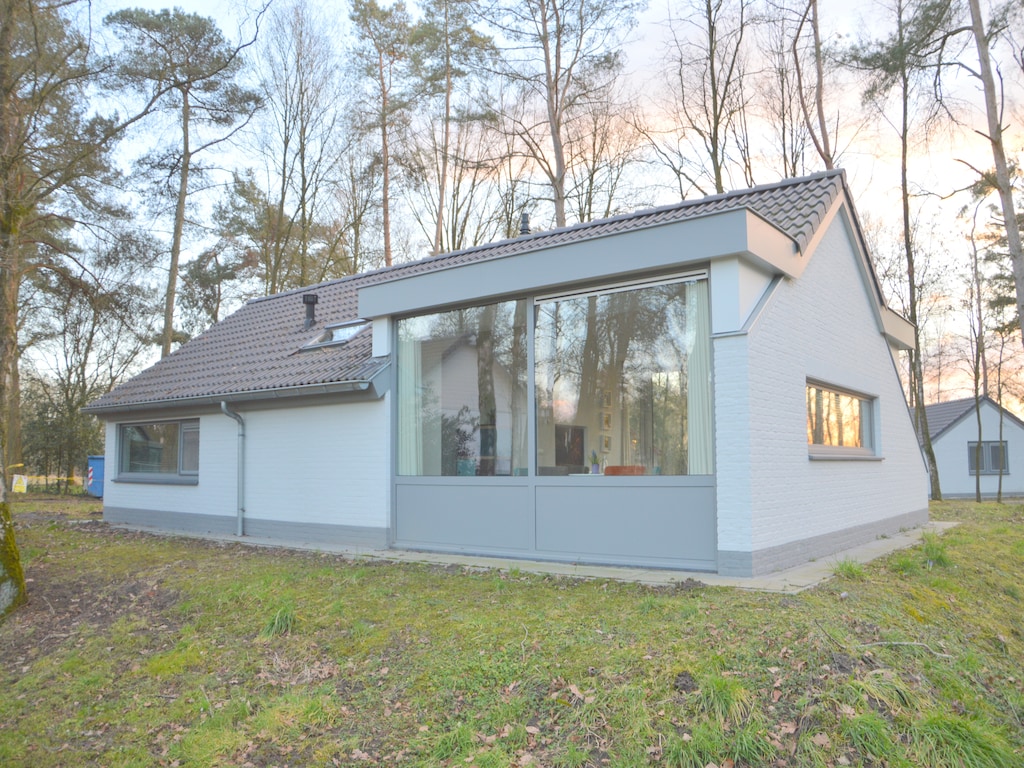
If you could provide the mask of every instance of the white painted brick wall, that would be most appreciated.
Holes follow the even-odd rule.
[[[968,472],[968,443],[978,440],[978,430],[976,417],[973,407],[967,417],[945,432],[933,443],[943,496],[973,496],[975,492],[975,477]],[[1003,496],[1024,495],[1024,430],[1009,420],[1005,420],[1003,428],[1003,438],[1007,443],[1010,471],[1003,476]],[[982,403],[982,440],[995,441],[999,439],[999,411],[989,403]],[[981,489],[983,494],[996,495],[999,477],[995,475],[981,475]]]
[[[744,364],[740,342],[730,337],[715,340],[719,546],[721,550],[755,551],[924,509],[927,505],[927,477],[886,340],[879,331],[856,257],[850,246],[842,217],[837,215],[799,280],[784,280],[745,340],[750,352]],[[808,460],[805,389],[807,377],[879,397],[883,462],[813,462]],[[743,492],[743,466],[749,467],[750,495]],[[752,517],[749,533],[742,524],[745,513]]]
[[[715,430],[718,546],[720,550],[744,552],[751,552],[752,540],[751,512],[754,502],[754,489],[751,482],[751,457],[750,386],[748,374],[748,339],[745,335],[715,339],[713,348],[715,391]]]
[[[109,421],[106,426],[106,445],[104,502],[106,506],[147,510],[234,516],[237,481],[235,473],[237,435],[235,422],[219,413],[199,416],[200,429],[199,484],[194,486],[129,483],[117,483],[117,424]],[[145,421],[145,419],[124,419],[124,421]],[[183,418],[195,418],[186,414]]]
[[[244,414],[249,438],[247,469],[247,515],[251,518],[353,526],[388,527],[388,443],[389,431],[385,398],[377,401],[248,412]]]
[[[369,402],[284,408],[266,411],[241,411],[246,423],[246,512],[247,518],[385,528],[389,523],[388,444],[387,398]],[[116,423],[107,423],[107,460],[104,503],[112,507],[235,517],[237,506],[237,423],[219,413],[200,416],[200,461],[198,486],[116,483]]]

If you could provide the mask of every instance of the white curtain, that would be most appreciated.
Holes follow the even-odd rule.
[[[692,345],[687,358],[687,370],[688,380],[687,393],[689,461],[687,475],[713,475],[713,453],[711,373],[710,323],[708,288],[708,280],[701,280],[687,285],[686,293],[687,323],[692,339]]]
[[[397,365],[398,371],[398,475],[421,475],[423,469],[422,442],[422,391],[420,341],[416,339],[400,339],[398,343]]]

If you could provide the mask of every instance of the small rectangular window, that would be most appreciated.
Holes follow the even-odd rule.
[[[968,470],[970,475],[976,475],[1008,474],[1008,464],[1007,445],[1006,441],[982,441],[979,445],[978,441],[970,441],[968,445]]]
[[[166,481],[179,476],[197,476],[199,467],[199,424],[197,420],[128,424],[119,424],[119,478],[136,479],[152,478],[156,482]]]
[[[807,438],[810,449],[844,449],[851,453],[873,453],[873,398],[809,382],[806,387],[807,419]]]

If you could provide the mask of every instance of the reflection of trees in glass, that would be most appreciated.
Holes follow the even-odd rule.
[[[420,467],[408,466],[408,474],[458,474],[459,461],[475,460],[475,475],[511,474],[516,468],[525,466],[525,416],[526,380],[525,302],[521,301],[467,308],[402,320],[399,325],[399,400],[417,396],[413,390],[432,391],[432,409],[421,405],[418,420],[421,438],[414,437],[415,425],[400,423],[400,441],[405,446],[407,437],[420,445]],[[425,404],[425,394],[418,395]],[[417,369],[411,373],[405,366]]]
[[[643,465],[649,473],[686,474],[689,466],[689,354],[697,339],[689,315],[696,309],[686,301],[689,282],[615,291],[546,302],[538,306],[537,335],[538,458],[540,464],[552,461],[545,451],[549,426],[543,421],[549,408],[555,423],[586,428],[589,454],[607,436],[612,451],[605,457],[609,464]]]
[[[808,443],[831,446],[863,447],[862,413],[866,402],[861,398],[808,385],[807,392],[808,426]]]

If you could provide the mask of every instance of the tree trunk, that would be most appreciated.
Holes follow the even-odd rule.
[[[165,357],[170,354],[174,334],[173,321],[179,261],[182,244],[190,165],[191,157],[189,136],[190,122],[190,105],[187,91],[182,93],[182,129],[183,141],[182,164],[180,171],[179,186],[174,219],[167,290],[166,292],[161,356]]]
[[[494,353],[494,339],[495,305],[487,305],[482,309],[479,320],[476,345],[478,376],[478,418],[480,449],[478,476],[494,476],[496,469],[496,458],[497,448],[496,397],[494,381],[495,358]]]
[[[920,331],[918,323],[918,302],[916,281],[915,254],[912,232],[908,171],[909,97],[909,85],[905,75],[902,87],[901,165],[901,184],[904,246],[907,263],[908,291],[910,321],[914,328],[914,348],[910,351],[911,365],[911,382],[914,389],[915,417],[929,472],[932,499],[937,501],[942,499],[940,480],[925,409]]]
[[[27,602],[27,591],[18,548],[16,543],[13,523],[6,495],[6,479],[3,466],[0,463],[0,620],[19,606]]]
[[[979,72],[983,86],[988,126],[988,138],[991,146],[1010,259],[1016,292],[1016,301],[1018,320],[1024,319],[1024,261],[1019,224],[1014,206],[1013,193],[1006,157],[995,82],[992,71],[990,53],[979,0],[969,0],[972,28],[979,58]]]
[[[809,0],[805,11],[793,39],[792,48],[798,92],[804,123],[817,152],[827,170],[834,170],[834,160],[830,142],[829,128],[825,117],[824,106],[824,69],[817,0]],[[814,96],[815,117],[812,119],[807,103],[803,83],[803,70],[800,62],[798,45],[803,24],[810,19],[814,47],[815,83],[813,88]]]
[[[982,499],[981,494],[981,469],[983,433],[980,396],[979,396],[976,376],[975,391],[975,411],[977,427],[977,441],[975,449],[975,490],[976,502],[980,503]]]
[[[381,137],[382,183],[382,214],[383,236],[385,266],[392,267],[392,255],[390,209],[390,160],[388,126],[389,116],[389,105],[387,81],[385,71],[383,54],[381,52],[378,56],[379,66],[379,81],[381,89],[381,119],[380,123]]]
[[[16,466],[23,464],[23,447],[20,390],[20,350],[16,344],[13,349],[14,353],[10,362],[8,387],[6,395],[8,401],[5,462],[5,467]],[[20,291],[20,286],[15,284],[15,299]]]
[[[433,249],[434,255],[441,254],[443,238],[449,157],[453,81],[451,59],[451,34],[449,16],[449,4],[446,0],[444,7],[445,81],[445,97],[442,130],[441,161],[439,178],[437,211]]]

